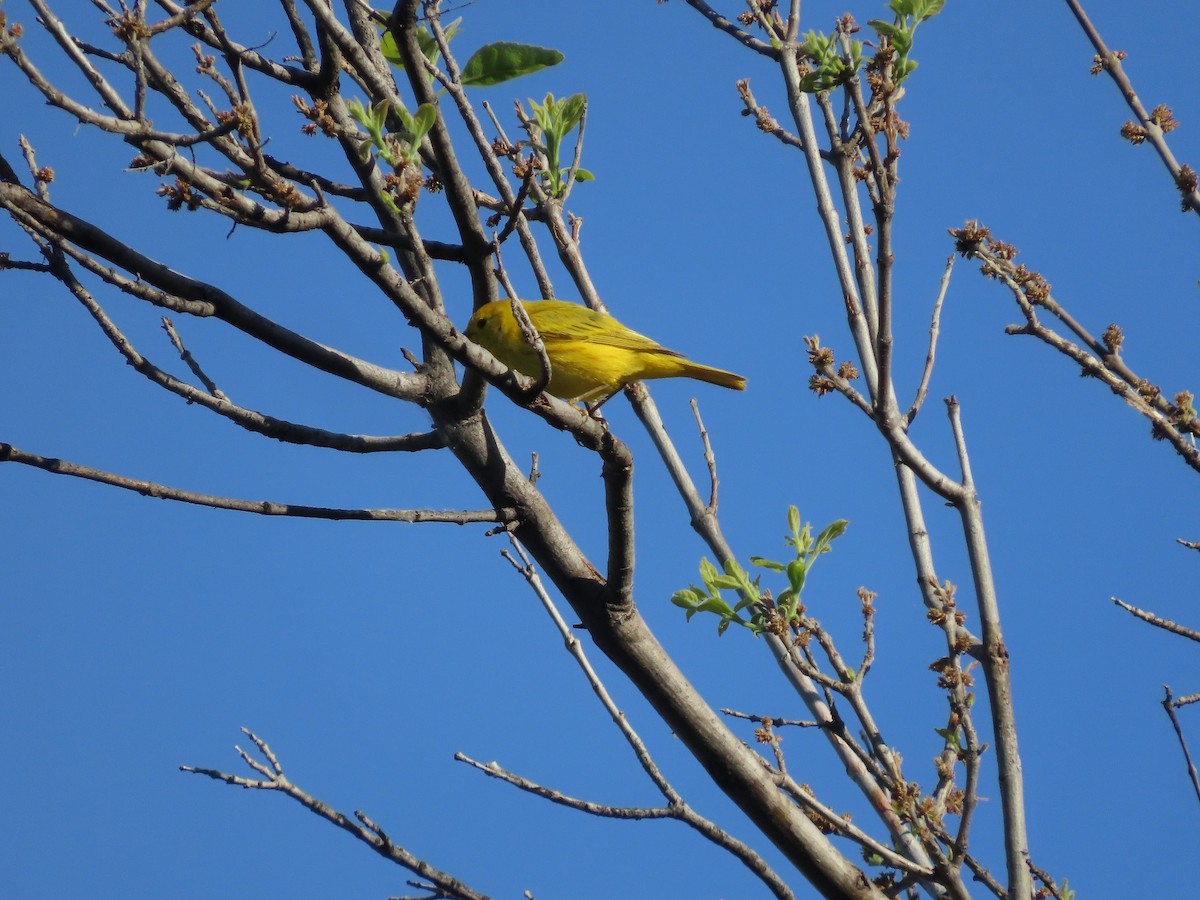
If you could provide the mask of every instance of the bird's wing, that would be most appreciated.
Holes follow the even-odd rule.
[[[536,318],[535,324],[545,343],[581,341],[623,349],[663,354],[673,356],[683,355],[663,347],[653,340],[622,325],[601,314],[581,317],[573,310],[563,312],[548,309],[540,311]]]

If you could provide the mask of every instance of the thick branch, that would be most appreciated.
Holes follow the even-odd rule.
[[[423,377],[384,368],[322,345],[286,328],[243,305],[214,285],[188,277],[144,255],[88,222],[41,200],[21,185],[2,183],[0,187],[0,204],[22,224],[35,228],[45,239],[65,241],[111,262],[134,275],[134,279],[119,285],[128,292],[165,308],[198,316],[214,316],[272,347],[314,367],[394,397],[416,399],[423,393]],[[72,254],[80,263],[85,261],[78,255]]]

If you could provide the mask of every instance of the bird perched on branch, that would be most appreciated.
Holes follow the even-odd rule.
[[[699,364],[622,325],[617,319],[579,304],[555,300],[520,301],[543,343],[552,368],[546,391],[556,396],[589,405],[593,410],[626,385],[635,381],[684,376],[735,390],[745,390],[746,378],[727,371]],[[467,337],[493,354],[500,362],[523,374],[537,379],[543,369],[537,353],[523,333],[508,299],[488,303],[474,312],[465,331]]]

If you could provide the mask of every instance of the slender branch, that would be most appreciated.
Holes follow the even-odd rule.
[[[822,727],[822,723],[810,720],[796,720],[748,713],[727,708],[721,708],[721,712],[725,715],[757,722],[775,727],[795,726],[804,728],[815,727]]]
[[[960,516],[973,579],[982,633],[982,664],[987,683],[994,738],[996,743],[998,776],[1003,817],[1009,896],[1015,898],[1032,896],[1032,880],[1024,861],[1028,851],[1022,770],[1018,744],[1009,655],[1001,629],[999,607],[982,518],[981,503],[975,488],[961,422],[960,408],[956,398],[947,399],[947,408],[962,473],[962,495],[955,503]]]
[[[703,0],[685,0],[689,5],[707,19],[714,27],[728,34],[744,46],[753,51],[769,58],[778,60],[780,52],[769,44],[758,39],[718,13]]]
[[[1200,641],[1200,631],[1178,624],[1172,620],[1163,618],[1145,610],[1133,606],[1115,597],[1110,597],[1112,602],[1136,617],[1159,628],[1195,641]]]
[[[741,115],[753,117],[759,130],[776,137],[784,144],[803,151],[804,147],[803,143],[799,137],[783,128],[778,121],[769,112],[767,108],[759,104],[750,89],[749,84],[749,79],[741,79],[735,84],[745,108]],[[825,151],[821,151],[824,158],[829,158],[829,154]]]
[[[931,318],[929,346],[925,363],[917,392],[912,404],[905,416],[907,421],[912,424],[926,398],[934,364],[939,333],[941,312],[948,288],[955,258],[953,253],[948,258],[940,283]]]
[[[210,395],[219,400],[224,400],[228,399],[213,380],[209,378],[193,355],[187,349],[172,322],[168,317],[164,316],[161,320],[162,327],[179,354],[181,359],[201,382]]]
[[[672,818],[671,809],[664,807],[621,807],[601,804],[572,797],[556,790],[548,788],[510,772],[495,762],[482,763],[458,751],[454,756],[455,761],[462,762],[531,794],[578,811],[601,817],[631,819],[651,819]]]
[[[327,347],[288,329],[245,306],[214,285],[188,277],[139,252],[89,222],[45,202],[20,185],[0,184],[0,203],[20,224],[29,226],[99,276],[139,298],[177,312],[216,317],[273,348],[317,368],[391,396],[415,400],[424,393],[425,378],[387,369]],[[130,279],[98,264],[86,254],[93,253],[136,275]]]
[[[500,768],[497,764],[483,765],[459,753],[455,757],[515,786],[591,814],[622,818],[655,818],[668,817],[678,819],[742,861],[778,898],[790,898],[794,895],[790,889],[757,852],[696,812],[687,804],[661,772],[645,744],[612,698],[587,657],[583,645],[561,615],[526,552],[516,538],[509,536],[519,560],[505,552],[504,556],[525,579],[554,623],[568,651],[576,661],[593,691],[632,750],[643,770],[667,801],[667,807],[651,810],[652,815],[640,815],[629,809],[588,803],[533,784]]]
[[[355,509],[320,507],[265,501],[254,501],[204,494],[176,488],[149,481],[134,479],[55,458],[49,458],[19,450],[8,443],[0,443],[0,463],[15,462],[56,474],[71,476],[106,484],[155,498],[261,515],[338,520],[389,521],[414,523],[437,522],[457,524],[512,522],[516,513],[511,509],[481,510],[385,509]]]
[[[976,222],[970,222],[962,229],[952,230],[958,251],[982,261],[984,276],[997,278],[1009,289],[1026,320],[1024,325],[1006,327],[1006,333],[1034,336],[1077,363],[1085,375],[1095,377],[1151,422],[1153,437],[1167,440],[1189,466],[1200,472],[1200,449],[1195,442],[1200,436],[1200,420],[1192,406],[1193,396],[1188,392],[1180,392],[1172,404],[1157,386],[1130,369],[1119,352],[1124,339],[1123,331],[1114,323],[1106,330],[1102,341],[1086,330],[1051,294],[1049,285],[1040,274],[1012,263],[1015,249],[992,238],[988,230]],[[1045,308],[1077,336],[1084,346],[1074,343],[1043,323],[1037,314],[1037,307]]]
[[[267,762],[261,763],[240,747],[235,748],[244,763],[261,777],[247,778],[213,769],[184,765],[179,766],[181,771],[204,776],[223,783],[248,789],[276,791],[290,797],[318,816],[334,824],[369,846],[382,856],[436,885],[439,892],[436,896],[461,900],[487,900],[487,896],[470,888],[454,876],[435,868],[394,843],[382,828],[361,811],[355,811],[358,824],[293,783],[285,776],[282,765],[264,740],[245,727],[241,731],[250,739]]]
[[[781,774],[776,776],[782,788],[817,819],[824,829],[853,841],[871,853],[877,855],[885,864],[927,880],[934,874],[928,866],[919,865],[876,840],[852,823],[849,818],[838,815],[833,809],[817,800],[810,790],[794,781],[790,776]]]
[[[715,517],[717,513],[719,480],[717,474],[716,459],[710,441],[708,432],[701,417],[697,400],[693,397],[690,402],[704,450],[704,459],[708,470],[710,485],[710,497],[705,509],[707,513]]]
[[[1074,15],[1096,51],[1097,68],[1108,72],[1140,124],[1138,139],[1148,140],[1155,149],[1180,192],[1184,211],[1190,210],[1200,215],[1200,193],[1198,189],[1196,172],[1190,166],[1180,166],[1165,139],[1165,133],[1176,125],[1168,111],[1164,117],[1158,108],[1148,113],[1125,72],[1121,63],[1124,54],[1110,51],[1078,0],[1066,0],[1068,7]]]
[[[57,243],[49,253],[54,261],[48,269],[88,311],[108,339],[133,369],[157,385],[196,405],[209,409],[249,431],[290,443],[316,446],[358,453],[404,451],[413,452],[444,447],[443,439],[433,432],[393,436],[354,435],[338,433],[273,417],[232,403],[205,374],[184,347],[173,325],[164,317],[164,327],[184,360],[205,385],[206,391],[201,391],[167,373],[143,357],[71,271],[64,257],[64,246]]]
[[[1165,696],[1162,704],[1170,720],[1182,750],[1192,786],[1199,802],[1200,800],[1200,774],[1190,754],[1188,746],[1175,711],[1177,707],[1190,699],[1195,700],[1195,696],[1177,701],[1173,697],[1172,691],[1169,686],[1164,685]]]

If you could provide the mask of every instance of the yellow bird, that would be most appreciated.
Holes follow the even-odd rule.
[[[623,387],[637,380],[685,376],[731,389],[745,390],[745,377],[694,362],[621,324],[613,317],[575,303],[553,300],[521,301],[544,344],[551,363],[551,377],[546,390],[553,395],[569,400],[598,405]],[[527,343],[512,312],[509,299],[487,303],[474,313],[465,331],[467,337],[493,354],[499,361],[525,375],[536,378],[540,373],[539,357]]]

